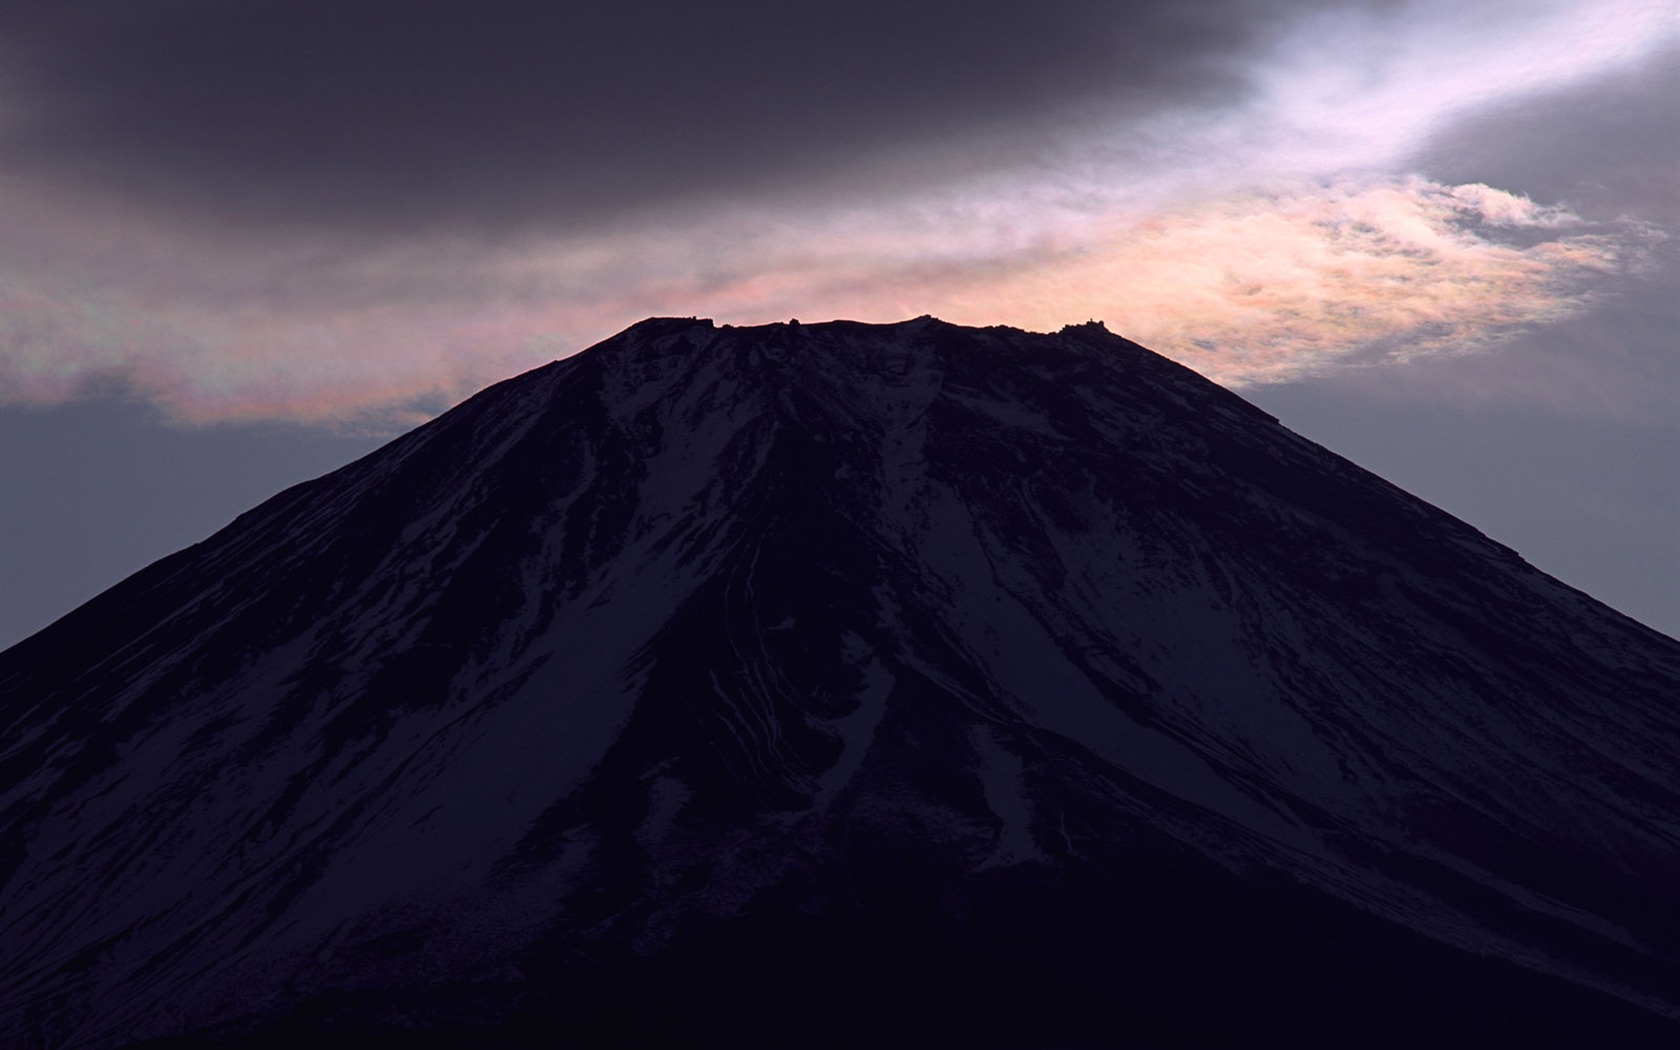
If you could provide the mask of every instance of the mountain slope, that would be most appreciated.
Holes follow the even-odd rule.
[[[196,1031],[251,1041],[492,1026],[505,1038],[562,1027],[588,1046],[626,1028],[620,1006],[660,989],[648,1036],[713,1027],[772,1042],[791,1018],[827,1018],[794,1042],[861,1039],[878,1023],[1018,1046],[1075,1038],[1111,1045],[1208,1045],[1252,1024],[1308,1039],[1569,1041],[1587,1030],[1660,1045],[1680,1015],[1680,646],[1530,568],[1505,547],[1293,434],[1234,395],[1092,324],[1045,336],[921,320],[895,325],[724,326],[662,318],[489,390],[357,463],[281,495],[0,655],[0,1035],[24,1045],[112,1046]]]

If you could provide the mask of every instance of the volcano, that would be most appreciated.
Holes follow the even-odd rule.
[[[1288,430],[1235,395],[1092,322],[1046,335],[920,319],[897,324],[730,325],[654,318],[573,356],[499,384],[338,472],[288,490],[0,655],[0,1043],[24,1047],[607,1045],[1124,1047],[1680,1045],[1680,645],[1532,568],[1510,549]]]

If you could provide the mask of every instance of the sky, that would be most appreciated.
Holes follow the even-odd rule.
[[[1672,636],[1680,629],[1680,0],[1179,0],[1164,2],[909,0],[535,3],[530,0],[20,0],[0,8],[0,647],[18,640],[154,559],[206,536],[273,491],[341,465],[491,382],[577,351],[649,315],[700,315],[725,323],[918,317],[1046,330],[1094,319],[1239,391],[1292,428],[1467,520],[1547,571]]]

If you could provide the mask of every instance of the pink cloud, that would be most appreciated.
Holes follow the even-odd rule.
[[[1115,211],[1046,223],[1031,237],[1030,216],[962,209],[811,224],[714,225],[514,248],[410,247],[338,257],[325,249],[221,263],[226,246],[157,276],[97,287],[13,272],[0,290],[0,386],[8,400],[59,401],[89,380],[117,375],[185,420],[284,418],[317,422],[407,418],[508,374],[570,352],[648,314],[699,314],[744,324],[792,316],[894,320],[928,311],[956,322],[1047,329],[1093,317],[1228,384],[1276,381],[1334,366],[1473,349],[1578,314],[1593,302],[1602,278],[1625,268],[1638,249],[1637,228],[1591,228],[1567,213],[1487,186],[1451,186],[1412,178],[1320,184],[1206,199],[1145,218]],[[967,221],[971,227],[949,235],[943,225]],[[285,277],[306,263],[308,280]]]
[[[1486,186],[1449,186],[1413,179],[1320,186],[1214,200],[1139,223],[1107,228],[1079,250],[961,290],[952,319],[998,312],[1040,328],[1071,315],[1100,317],[1139,341],[1232,385],[1279,380],[1337,365],[1486,348],[1526,328],[1572,317],[1593,304],[1605,277],[1622,271],[1638,251],[1638,229],[1592,229],[1565,213]],[[1496,236],[1495,227],[1545,233],[1537,243],[1513,244]]]

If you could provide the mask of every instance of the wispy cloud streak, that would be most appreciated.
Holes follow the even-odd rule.
[[[1072,312],[1121,320],[1129,335],[1228,384],[1280,381],[1343,364],[1404,360],[1421,355],[1482,349],[1528,327],[1563,320],[1592,305],[1610,277],[1640,264],[1644,241],[1658,234],[1638,224],[1592,226],[1563,211],[1481,185],[1447,186],[1416,178],[1341,183],[1223,199],[1114,230],[1082,250],[1023,269],[965,295],[961,315],[996,306],[1043,326]]]

